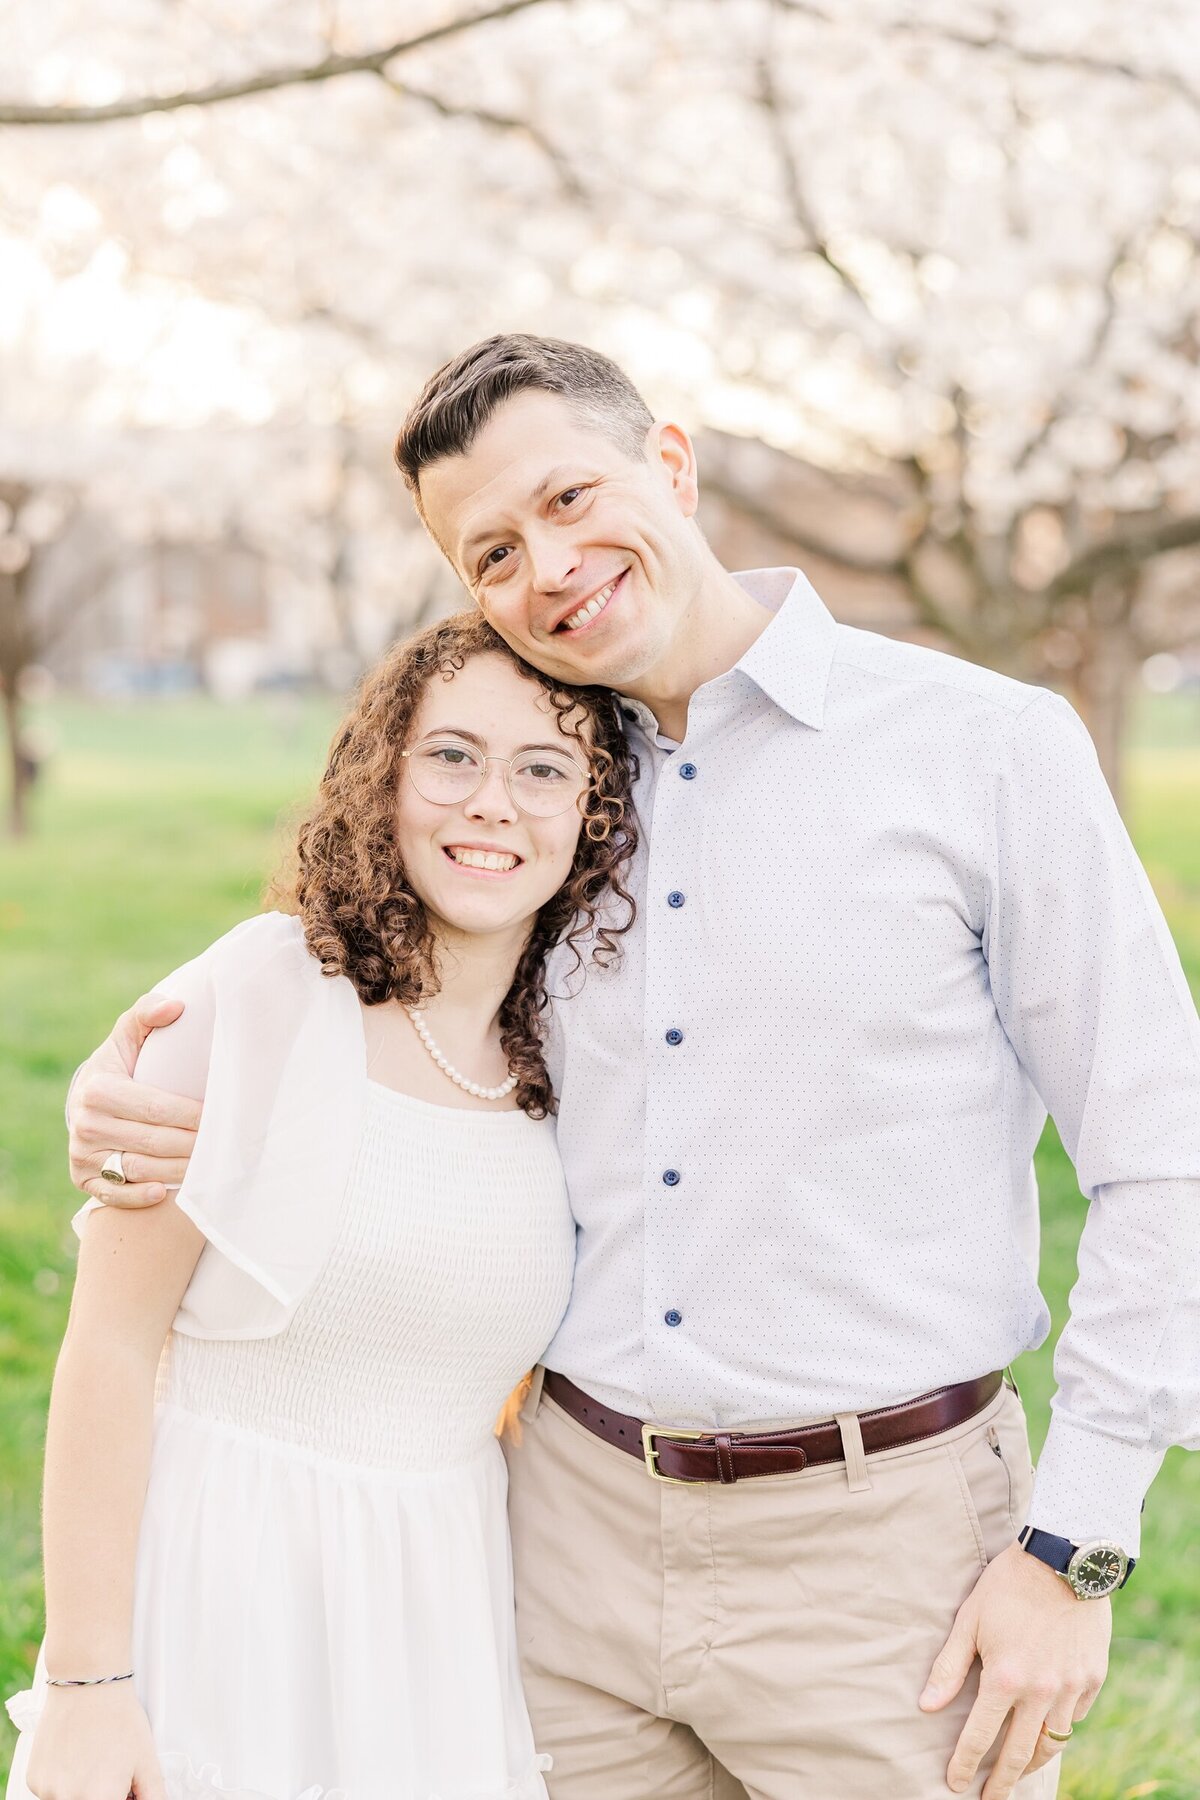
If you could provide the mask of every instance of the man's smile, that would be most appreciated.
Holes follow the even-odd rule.
[[[553,629],[555,633],[576,633],[585,629],[605,611],[628,571],[625,570],[579,607],[556,624]]]

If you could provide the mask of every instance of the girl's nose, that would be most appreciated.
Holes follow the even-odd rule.
[[[484,777],[480,785],[465,804],[468,816],[493,818],[510,822],[516,822],[518,811],[509,794],[506,781],[507,765],[499,758],[489,758],[486,763]]]

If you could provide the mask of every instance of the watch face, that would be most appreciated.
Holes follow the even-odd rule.
[[[1081,1598],[1102,1597],[1116,1591],[1125,1576],[1128,1560],[1119,1546],[1106,1542],[1097,1542],[1082,1546],[1074,1553],[1067,1571],[1067,1578],[1073,1590]]]

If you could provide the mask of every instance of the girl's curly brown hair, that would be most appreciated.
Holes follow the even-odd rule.
[[[556,1112],[557,1105],[543,1058],[541,1016],[548,1004],[545,964],[550,948],[565,940],[582,967],[581,941],[594,935],[592,959],[603,967],[620,955],[617,940],[633,922],[636,906],[623,881],[638,841],[632,793],[637,764],[624,736],[615,697],[602,687],[565,687],[521,659],[476,612],[464,612],[443,620],[393,648],[364,680],[353,708],[338,730],[316,800],[300,825],[292,866],[277,879],[271,894],[276,905],[301,917],[309,950],[329,976],[345,975],[368,1007],[392,1000],[414,1006],[438,990],[434,934],[422,902],[408,883],[394,831],[401,760],[415,712],[427,685],[436,675],[449,680],[471,658],[483,654],[501,655],[549,698],[564,734],[579,740],[593,778],[582,801],[583,827],[568,879],[538,912],[499,1015],[502,1047],[517,1078],[517,1105],[535,1119]],[[621,905],[623,918],[602,915],[602,901],[611,893]]]

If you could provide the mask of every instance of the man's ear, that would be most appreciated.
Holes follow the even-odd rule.
[[[698,481],[695,451],[690,437],[682,427],[672,422],[656,420],[647,431],[645,443],[646,457],[653,467],[661,468],[667,477],[682,515],[686,518],[693,518],[698,506]]]

